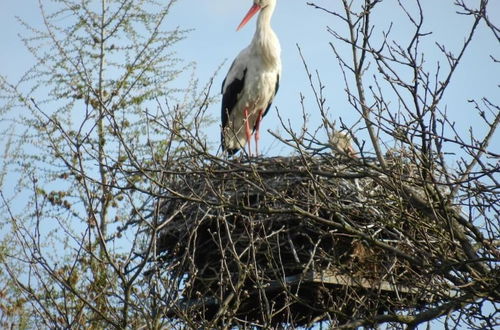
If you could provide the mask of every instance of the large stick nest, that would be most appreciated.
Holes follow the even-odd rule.
[[[328,155],[305,159],[301,157],[258,159],[242,162],[203,166],[201,170],[186,170],[169,177],[169,193],[160,200],[163,227],[158,242],[158,255],[174,276],[183,279],[181,286],[182,303],[173,304],[173,312],[191,313],[204,320],[210,320],[229,312],[241,320],[272,324],[282,323],[303,324],[327,318],[339,321],[399,310],[416,308],[435,303],[451,293],[446,282],[438,276],[428,273],[425,262],[413,263],[412,258],[418,254],[419,260],[433,260],[433,256],[450,257],[455,253],[452,241],[444,226],[407,202],[397,188],[399,184],[413,186],[425,195],[423,188],[416,184],[418,175],[414,167],[402,157],[391,160],[391,175],[398,178],[390,188],[379,183],[387,175],[373,170],[375,163]]]

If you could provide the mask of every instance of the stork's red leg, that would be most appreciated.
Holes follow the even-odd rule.
[[[250,157],[251,155],[251,132],[249,123],[248,112],[248,108],[244,108],[245,127],[246,141],[247,139],[248,147],[248,153]]]
[[[260,155],[259,154],[258,145],[258,143],[260,139],[260,123],[262,119],[263,114],[263,110],[262,108],[259,112],[255,126],[256,131],[255,136],[256,152],[256,156]]]

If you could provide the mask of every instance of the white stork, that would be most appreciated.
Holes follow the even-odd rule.
[[[352,139],[350,135],[346,132],[342,131],[334,131],[329,138],[329,142],[332,149],[337,153],[351,157],[357,157],[354,149],[352,145]]]
[[[222,104],[221,111],[222,127],[221,138],[222,148],[230,155],[234,154],[248,142],[249,155],[251,155],[250,137],[255,132],[256,153],[258,156],[259,127],[262,119],[268,111],[279,86],[279,80],[281,72],[280,47],[279,40],[269,24],[276,5],[276,0],[253,0],[254,3],[236,30],[239,30],[260,10],[255,34],[250,45],[241,51],[232,64],[227,75],[222,84]]]

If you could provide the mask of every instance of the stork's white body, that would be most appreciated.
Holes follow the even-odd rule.
[[[264,2],[268,4],[261,9],[258,20],[255,34],[250,45],[241,51],[234,61],[222,85],[223,100],[222,105],[222,148],[232,154],[241,149],[248,143],[248,128],[256,132],[256,146],[258,142],[260,121],[270,107],[277,90],[281,73],[280,46],[278,39],[270,25],[270,21],[277,0],[255,1],[255,3]]]

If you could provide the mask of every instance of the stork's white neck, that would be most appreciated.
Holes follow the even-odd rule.
[[[257,23],[256,31],[252,41],[252,43],[266,62],[271,65],[274,65],[278,62],[280,62],[280,47],[278,39],[271,26],[271,18],[275,9],[276,3],[275,1],[270,1],[269,4],[260,11]]]
[[[267,32],[264,30],[272,30],[271,27],[271,18],[274,12],[276,4],[274,1],[271,1],[266,7],[262,8],[259,14],[257,25],[257,33],[260,32]]]

